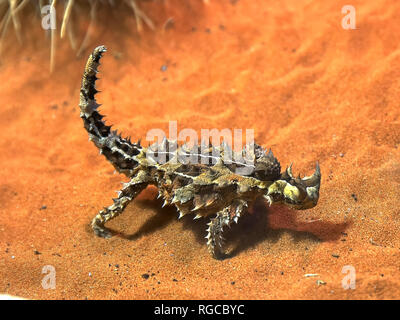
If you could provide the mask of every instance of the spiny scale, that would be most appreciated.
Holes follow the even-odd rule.
[[[316,205],[315,194],[318,194],[320,177],[319,166],[317,172],[306,181],[308,189],[302,185],[302,180],[296,185],[291,185],[289,181],[299,181],[292,176],[291,165],[284,173],[280,172],[280,165],[271,150],[267,150],[256,144],[246,146],[242,152],[236,153],[225,143],[215,147],[203,141],[200,146],[196,145],[192,147],[185,145],[179,148],[176,141],[170,141],[164,138],[160,144],[154,144],[146,148],[141,146],[140,141],[132,143],[130,137],[124,138],[104,122],[104,116],[99,113],[100,104],[95,101],[96,90],[95,85],[97,70],[102,55],[107,49],[103,46],[98,46],[89,57],[83,75],[80,96],[80,114],[91,141],[98,147],[100,151],[118,172],[125,174],[130,179],[129,183],[124,183],[112,205],[100,211],[92,221],[92,227],[96,235],[107,238],[112,236],[112,232],[104,226],[106,222],[122,213],[126,206],[143,190],[150,184],[158,187],[158,198],[165,199],[162,207],[172,204],[176,206],[180,218],[188,214],[194,214],[194,219],[215,215],[209,222],[206,236],[208,249],[215,258],[224,257],[222,232],[225,226],[230,226],[231,222],[237,223],[240,216],[244,214],[248,203],[259,197],[268,197],[270,204],[280,202],[303,209]],[[241,157],[249,150],[253,150],[249,157],[254,160],[251,164],[246,164]],[[252,168],[251,174],[242,174],[239,169]],[[180,158],[195,160],[187,162],[175,161]],[[164,161],[160,161],[160,156],[164,156]]]

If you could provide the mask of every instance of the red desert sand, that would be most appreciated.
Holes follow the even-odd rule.
[[[146,28],[138,34],[132,12],[112,14],[101,12],[90,40],[91,46],[78,59],[67,41],[57,41],[56,70],[49,74],[49,44],[36,17],[23,22],[23,46],[18,45],[13,29],[9,29],[4,45],[0,69],[0,144],[0,292],[31,299],[400,299],[400,165],[400,1],[351,1],[356,10],[356,29],[343,30],[341,9],[348,1],[211,1],[207,3],[192,0],[183,6],[180,1],[146,2],[143,8],[158,27],[154,32]],[[98,99],[108,122],[134,140],[145,139],[149,129],[159,128],[167,132],[170,119],[178,121],[178,129],[192,128],[199,132],[203,128],[254,129],[256,143],[272,149],[284,169],[292,161],[294,173],[311,174],[318,159],[322,173],[320,200],[314,209],[299,211],[257,203],[227,234],[227,243],[233,250],[233,257],[218,262],[209,255],[204,239],[207,220],[186,216],[179,221],[175,207],[162,208],[155,188],[149,186],[122,214],[106,225],[119,234],[110,239],[96,238],[89,225],[97,211],[110,204],[125,177],[114,173],[114,169],[90,142],[79,115],[79,88],[86,59],[92,49],[102,43],[109,48],[101,64]],[[41,283],[53,266],[56,275],[55,289],[45,289]],[[350,270],[355,271],[355,289],[344,289]],[[174,23],[164,30],[163,23],[172,17]]]

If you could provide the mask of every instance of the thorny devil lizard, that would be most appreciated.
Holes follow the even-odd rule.
[[[306,209],[314,207],[318,203],[321,174],[318,162],[314,174],[303,178],[292,176],[291,164],[282,174],[280,164],[270,151],[268,152],[258,145],[253,143],[253,169],[250,175],[238,174],[236,170],[245,164],[235,161],[226,162],[224,157],[230,150],[225,143],[217,147],[210,145],[206,152],[197,145],[189,149],[184,146],[178,147],[176,143],[166,139],[146,148],[137,143],[132,143],[129,138],[123,138],[102,120],[103,116],[98,111],[99,104],[95,100],[96,89],[95,84],[100,59],[106,50],[105,46],[98,46],[89,57],[84,71],[80,93],[80,115],[91,140],[118,172],[126,175],[131,180],[125,184],[112,205],[102,210],[96,215],[91,224],[95,234],[108,239],[113,234],[104,225],[108,221],[121,214],[127,205],[143,190],[150,184],[158,187],[160,197],[165,199],[164,205],[175,204],[180,217],[193,212],[196,218],[213,216],[208,224],[206,240],[209,252],[217,259],[226,257],[226,253],[223,249],[223,228],[238,220],[244,214],[249,202],[263,196],[270,204],[281,203],[295,209]],[[175,161],[180,154],[200,161],[181,162]],[[165,161],[161,162],[154,161],[155,156],[164,154]],[[219,152],[217,158],[213,156],[215,151]],[[211,160],[204,165],[204,159]]]

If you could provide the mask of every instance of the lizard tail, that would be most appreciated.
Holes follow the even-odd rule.
[[[80,116],[83,120],[85,128],[89,135],[89,140],[93,141],[95,145],[99,148],[101,153],[111,162],[118,172],[124,173],[128,176],[132,176],[138,163],[136,156],[141,152],[142,148],[139,143],[132,143],[129,138],[122,138],[117,131],[112,131],[111,126],[107,126],[103,120],[103,115],[99,113],[98,109],[100,105],[96,102],[95,95],[98,92],[95,87],[95,83],[97,79],[96,75],[98,72],[99,61],[106,49],[103,45],[95,48],[89,57],[83,75],[80,93]]]

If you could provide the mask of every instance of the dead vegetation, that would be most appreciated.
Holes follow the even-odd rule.
[[[49,15],[50,20],[53,7],[58,12],[62,12],[61,18],[61,28],[55,27],[48,30],[44,30],[50,38],[50,72],[54,69],[56,51],[58,38],[62,40],[68,37],[71,46],[79,57],[90,43],[90,38],[97,19],[97,12],[101,6],[109,6],[110,10],[114,9],[118,6],[122,5],[131,11],[135,18],[137,31],[142,32],[145,27],[155,31],[155,26],[153,22],[141,8],[140,3],[144,0],[126,0],[122,1],[106,0],[51,0],[47,1],[43,0],[0,0],[0,55],[5,37],[10,28],[14,29],[16,37],[19,43],[22,44],[22,33],[23,27],[21,23],[21,17],[24,11],[29,10],[34,11],[38,19],[42,19],[45,14]],[[78,37],[74,31],[74,23],[78,20],[73,18],[82,18],[90,20],[82,41],[78,42]],[[53,23],[57,26],[57,18],[55,14]]]

